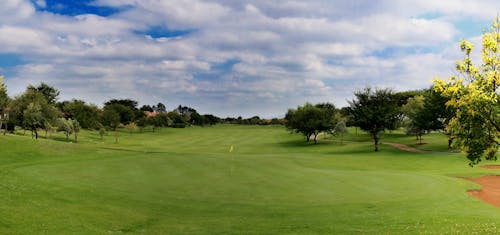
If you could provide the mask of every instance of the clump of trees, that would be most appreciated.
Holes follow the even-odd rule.
[[[71,119],[78,120],[82,128],[87,129],[99,129],[101,122],[100,117],[102,114],[102,112],[96,105],[88,104],[84,101],[74,99],[70,101],[66,101],[56,104],[61,111],[63,117]]]
[[[285,117],[287,121],[285,125],[289,130],[294,132],[301,133],[306,137],[306,141],[308,142],[313,138],[315,145],[317,142],[318,133],[332,131],[335,127],[339,119],[338,113],[334,105],[329,103],[323,103],[314,105],[307,103],[302,106],[298,106],[297,109],[289,109]]]
[[[51,126],[55,126],[55,122],[60,114],[59,110],[53,106],[53,104],[49,103],[45,97],[46,94],[31,86],[26,89],[24,93],[9,101],[8,115],[10,116],[9,121],[13,126],[20,126],[27,130],[31,131],[34,138],[38,139],[38,129],[50,129]],[[45,86],[47,85],[42,83],[39,87]]]
[[[299,106],[295,109],[289,109],[285,117],[285,125],[290,131],[301,133],[306,137],[306,141],[310,141],[311,137],[316,143],[318,134],[322,132],[329,133],[340,136],[342,144],[344,135],[348,132],[348,126],[356,127],[369,133],[374,143],[374,150],[378,152],[381,135],[384,131],[404,127],[407,129],[408,134],[415,134],[421,143],[423,133],[428,133],[433,130],[438,130],[443,129],[450,112],[445,106],[447,99],[431,89],[400,92],[395,92],[389,89],[374,89],[367,87],[354,93],[355,99],[348,102],[350,106],[337,109],[331,104],[327,103],[314,105],[307,103],[303,106]]]
[[[405,127],[408,134],[415,135],[418,142],[422,145],[422,136],[430,132],[430,131],[443,130],[447,124],[447,122],[451,116],[452,112],[451,108],[447,108],[445,104],[448,100],[439,93],[435,92],[432,88],[430,89],[422,90],[415,94],[415,96],[408,98],[406,104],[402,105],[401,110],[403,117],[403,127]],[[453,139],[452,135],[446,131],[445,133],[448,137],[448,147],[451,148],[451,143]]]
[[[342,144],[344,135],[348,132],[347,126],[353,126],[367,132],[371,137],[373,141],[375,151],[379,151],[379,145],[382,134],[386,131],[404,127],[408,134],[415,135],[419,143],[422,144],[422,136],[432,131],[442,130],[446,127],[453,110],[445,106],[448,99],[432,89],[427,89],[410,91],[398,92],[388,89],[375,89],[368,87],[361,90],[354,92],[355,97],[352,101],[348,101],[349,106],[337,110],[332,104],[326,103],[313,105],[308,103],[295,109],[289,109],[285,117],[285,124],[288,129],[294,132],[301,133],[306,137],[306,141],[313,139],[316,144],[318,134],[322,132],[329,133],[340,136]],[[445,132],[449,137],[449,146],[455,136],[449,132]]]

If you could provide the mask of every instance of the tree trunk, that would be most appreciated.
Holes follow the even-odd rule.
[[[310,134],[306,134],[306,142],[309,142],[310,141],[310,137],[311,135]]]
[[[66,138],[66,140],[69,140],[69,132],[65,132]]]
[[[317,139],[318,133],[314,133],[314,144],[317,144]]]
[[[374,134],[373,136],[374,144],[374,151],[377,152],[379,151],[378,144],[379,146],[379,138],[378,134]]]
[[[33,130],[35,134],[35,139],[37,140],[38,139],[38,135],[37,128],[34,128]]]
[[[76,131],[75,134],[75,144],[78,140],[78,135]]]
[[[344,134],[342,132],[341,137],[341,146],[343,143],[343,136]]]

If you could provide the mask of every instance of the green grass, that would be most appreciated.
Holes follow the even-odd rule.
[[[495,170],[468,167],[466,158],[461,153],[408,153],[383,144],[379,153],[372,152],[372,145],[368,137],[360,131],[356,135],[352,130],[344,144],[325,140],[316,145],[305,143],[303,136],[287,133],[283,127],[229,126],[222,125],[213,127],[195,127],[183,129],[163,129],[158,132],[138,133],[120,132],[118,145],[110,132],[102,142],[96,132],[81,132],[78,143],[67,142],[60,133],[48,139],[33,140],[28,136],[9,135],[0,137],[0,234],[118,234],[122,233],[165,234],[422,234],[496,234],[500,232],[500,209],[484,203],[466,194],[466,190],[481,187],[457,177],[473,177],[488,174],[497,174]],[[438,134],[423,137],[433,151],[446,147],[446,138]],[[385,134],[382,141],[415,144],[414,138],[396,132]],[[229,153],[231,144],[235,150]]]

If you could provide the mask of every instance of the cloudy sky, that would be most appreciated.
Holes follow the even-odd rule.
[[[143,104],[165,103],[170,110],[180,104],[190,106],[202,113],[210,113],[220,116],[245,116],[282,117],[287,109],[308,102],[331,102],[340,107],[346,105],[354,90],[367,86],[388,87],[398,90],[425,88],[435,76],[447,77],[453,73],[454,61],[460,58],[458,43],[462,38],[478,42],[483,29],[487,28],[500,11],[500,1],[440,0],[399,1],[323,0],[251,0],[247,1],[217,0],[3,0],[0,10],[0,66],[10,95],[20,94],[29,84],[36,85],[43,81],[62,90],[60,100],[76,98],[98,105],[112,98],[132,98]]]

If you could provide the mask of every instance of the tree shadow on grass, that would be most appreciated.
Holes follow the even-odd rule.
[[[320,141],[316,144],[298,140],[293,140],[291,141],[286,141],[277,143],[283,148],[290,149],[307,154],[316,153],[320,155],[325,155],[331,157],[339,157],[359,155],[360,156],[364,156],[368,155],[376,157],[379,155],[381,156],[387,154],[394,154],[394,152],[401,152],[401,154],[406,154],[406,153],[396,149],[392,149],[389,147],[380,146],[380,151],[376,152],[374,150],[373,143],[367,142],[345,142],[342,144],[336,142],[328,141]]]
[[[334,151],[327,152],[327,154],[331,154],[333,156],[355,155],[372,155],[376,153],[373,149],[368,149],[361,147],[362,148],[357,148],[341,149]],[[382,154],[384,153],[380,151],[378,153]]]
[[[382,144],[379,145],[379,151],[374,151],[374,144],[371,142],[348,142],[347,144],[345,143],[342,145],[338,144],[336,148],[335,145],[331,150],[327,152],[327,154],[338,155],[374,155],[374,156],[391,154],[390,155],[398,154],[403,155],[409,154],[409,155],[417,153],[402,150],[395,148],[391,146],[386,146]]]
[[[74,139],[71,138],[67,139],[64,137],[48,137],[47,139],[55,140],[56,141],[69,143],[73,143],[75,142]]]
[[[92,141],[102,141],[105,139],[103,138],[109,135],[105,134],[101,140],[101,137],[98,135],[92,135],[86,136],[86,139],[88,139]]]
[[[129,152],[145,154],[167,154],[171,152],[164,151],[146,150],[129,149],[125,148],[111,147],[101,147],[101,149],[116,151],[120,151]]]
[[[330,155],[335,156],[344,155],[374,155],[374,156],[387,154],[394,155],[408,155],[423,154],[406,151],[399,149],[380,143],[378,152],[374,152],[374,146],[373,142],[369,141],[346,141],[344,140],[342,144],[340,142],[328,140],[319,140],[315,145],[313,141],[307,142],[304,140],[290,140],[288,141],[284,141],[276,143],[283,148],[301,150],[299,151],[308,150],[315,151],[319,150],[318,153]],[[320,151],[318,148],[319,146],[321,149]]]
[[[307,147],[320,146],[331,145],[331,143],[323,141],[318,141],[317,145],[316,143],[315,145],[314,141],[307,142],[304,140],[292,140],[288,141],[285,141],[276,143],[279,145],[286,148],[300,148]]]

